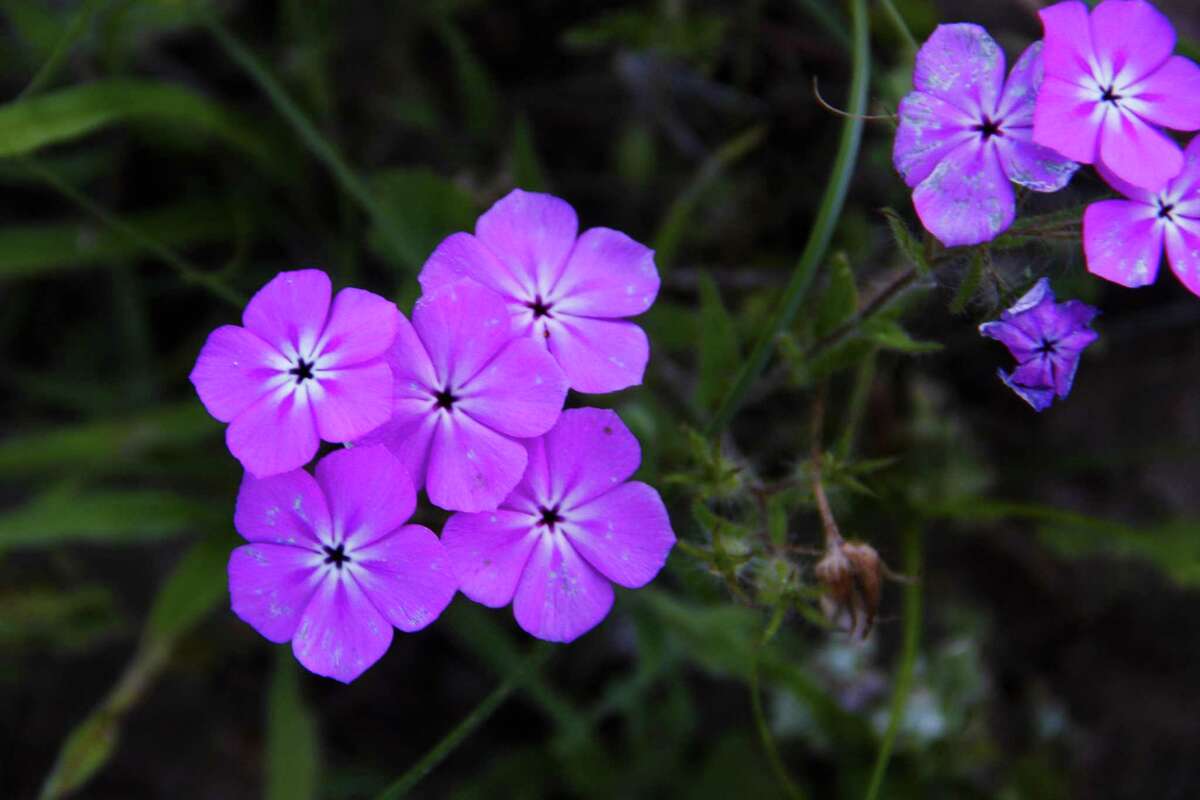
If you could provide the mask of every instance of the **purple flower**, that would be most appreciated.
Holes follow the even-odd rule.
[[[915,90],[903,99],[899,108],[900,123],[894,144],[893,164],[913,191],[913,202],[923,225],[946,246],[969,245],[989,241],[1012,224],[1015,213],[1013,182],[1040,192],[1054,192],[1067,185],[1078,165],[1032,142],[1032,120],[1035,95],[1041,80],[1040,43],[1027,47],[1005,82],[1005,58],[1002,50],[981,26],[970,24],[940,25],[918,51],[913,79]]]
[[[1051,404],[1055,396],[1065,398],[1070,390],[1082,350],[1092,343],[1099,335],[1088,326],[1099,310],[1078,300],[1056,303],[1048,278],[1042,278],[1014,305],[1002,313],[1000,319],[982,324],[979,333],[1004,343],[1019,363],[1011,375],[999,370],[1000,378],[1039,413]]]
[[[1089,272],[1129,288],[1154,283],[1161,261],[1164,245],[1172,268],[1178,278],[1191,292],[1200,295],[1200,137],[1196,137],[1186,149],[1184,169],[1158,193],[1144,190],[1123,181],[1101,165],[1098,170],[1108,183],[1128,199],[1096,201],[1086,209],[1083,221],[1083,240]]]
[[[401,314],[395,340],[386,357],[395,379],[394,407],[390,421],[361,441],[384,444],[402,461],[417,488],[424,486],[432,503],[449,510],[480,511],[495,509],[521,478],[526,466],[526,449],[517,439],[538,436],[550,429],[559,418],[567,390],[567,379],[543,346],[512,331],[504,299],[474,281],[460,280],[425,294],[414,306],[411,325]]]
[[[422,525],[404,525],[415,508],[415,492],[400,462],[379,446],[335,451],[318,463],[315,478],[302,469],[263,479],[245,477],[236,502],[235,527],[251,543],[234,549],[228,567],[232,611],[270,641],[280,643],[291,640],[296,659],[311,672],[349,683],[384,655],[392,639],[392,626],[411,633],[430,624],[447,606],[458,587],[440,539]]]
[[[640,327],[622,318],[646,312],[653,302],[660,286],[653,251],[614,229],[592,228],[576,238],[578,224],[575,212],[567,202],[553,196],[513,190],[478,219],[475,234],[457,233],[444,240],[427,261],[419,277],[425,292],[461,277],[469,277],[500,293],[508,303],[515,329],[534,338],[555,357],[576,391],[592,393],[611,392],[641,383],[649,353],[648,339]]]
[[[625,482],[640,465],[640,447],[633,436],[613,411],[588,408],[564,411],[557,425],[544,437],[528,442],[529,463],[522,481],[497,510],[485,513],[452,515],[443,529],[443,540],[465,595],[492,608],[512,603],[518,624],[531,635],[550,641],[569,642],[597,625],[607,614],[613,602],[612,582],[634,589],[650,582],[663,566],[675,540],[665,508],[656,490],[642,482]]]
[[[316,453],[320,440],[348,443],[388,420],[392,403],[392,375],[382,356],[394,339],[399,315],[394,304],[374,294],[353,288],[342,289],[332,301],[329,276],[317,269],[280,273],[254,295],[243,313],[243,327],[226,325],[211,332],[189,377],[206,409],[218,420],[230,423],[225,435],[229,449],[251,475],[264,477],[303,467]]]
[[[1033,140],[1081,163],[1100,163],[1125,182],[1156,192],[1181,171],[1183,161],[1179,146],[1157,127],[1181,130],[1200,130],[1200,67],[1187,58],[1172,55],[1176,43],[1175,31],[1167,18],[1144,0],[1105,0],[1089,14],[1085,3],[1069,0],[1039,11],[1045,30],[1045,80],[1037,97]]]

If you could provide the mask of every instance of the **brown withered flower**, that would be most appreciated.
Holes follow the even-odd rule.
[[[893,575],[873,547],[863,542],[845,541],[839,537],[829,543],[825,554],[815,567],[815,573],[824,590],[822,605],[828,617],[836,623],[848,618],[847,631],[854,637],[865,639],[872,628],[880,605],[883,578]]]

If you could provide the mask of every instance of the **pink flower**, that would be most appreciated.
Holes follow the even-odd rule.
[[[537,342],[513,332],[503,298],[474,281],[460,280],[427,293],[415,304],[411,325],[402,315],[394,343],[386,357],[396,380],[392,418],[363,441],[383,443],[402,461],[417,488],[424,486],[432,503],[449,510],[478,511],[494,509],[518,482],[526,467],[526,449],[517,439],[538,436],[550,429],[559,417],[567,390],[567,380],[553,358]]]
[[[374,294],[353,288],[342,289],[332,302],[329,276],[317,269],[280,273],[254,295],[243,313],[243,327],[225,325],[211,332],[189,377],[207,410],[218,420],[230,423],[225,435],[229,449],[251,475],[265,477],[302,467],[315,455],[320,440],[348,443],[388,420],[392,403],[392,375],[382,356],[393,342],[400,314],[394,304]]]
[[[653,302],[660,286],[652,251],[622,233],[606,228],[592,228],[576,238],[578,223],[573,207],[557,197],[514,190],[479,218],[475,234],[459,233],[446,238],[427,261],[419,277],[425,292],[461,277],[469,277],[500,293],[508,303],[517,330],[533,337],[555,357],[576,391],[592,393],[612,392],[641,383],[649,353],[648,339],[640,327],[622,318],[646,312]]]
[[[453,515],[445,525],[442,538],[465,595],[486,606],[499,607],[512,603],[518,624],[531,635],[551,641],[568,642],[587,632],[607,615],[614,599],[611,581],[632,589],[644,586],[657,575],[675,541],[665,507],[655,489],[641,482],[625,482],[639,466],[640,450],[637,441],[613,411],[589,408],[564,411],[557,425],[543,437],[527,443],[529,462],[522,481],[495,512]]]
[[[1200,129],[1200,67],[1187,58],[1173,55],[1176,34],[1169,20],[1145,0],[1104,0],[1091,13],[1079,0],[1069,0],[1039,11],[1045,30],[1044,62],[1045,78],[1037,98],[1034,120],[1034,140],[1080,163],[1099,163],[1126,183],[1157,192],[1183,168],[1180,148],[1159,127],[1188,131]]]
[[[400,462],[379,446],[335,451],[318,463],[315,478],[302,469],[263,479],[245,477],[238,495],[234,526],[250,543],[234,549],[227,566],[233,612],[273,643],[291,642],[296,659],[310,671],[348,684],[379,659],[391,644],[393,626],[407,632],[417,631],[435,620],[454,596],[457,584],[440,540],[426,527],[405,524],[415,508],[415,492]]]
[[[1165,247],[1173,271],[1182,283],[1194,294],[1200,295],[1200,136],[1187,146],[1183,170],[1159,192],[1151,192],[1127,183],[1101,167],[1099,172],[1111,186],[1129,199],[1100,201],[1090,205],[1085,212],[1083,222],[1084,246],[1089,272],[1126,287],[1144,286],[1155,281]]]
[[[1012,182],[1040,192],[1055,192],[1067,185],[1078,165],[1032,142],[1032,119],[1035,95],[1042,78],[1040,43],[1032,44],[1020,57],[1005,81],[1005,54],[985,30],[976,24],[940,25],[918,51],[913,79],[915,90],[902,100],[893,152],[894,165],[913,190],[914,205],[923,225],[946,246],[971,245],[989,241],[1011,225],[1017,204]]]

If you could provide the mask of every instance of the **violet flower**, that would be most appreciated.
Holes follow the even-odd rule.
[[[999,341],[1006,345],[1019,364],[1010,375],[999,369],[999,377],[1038,412],[1048,407],[1056,397],[1065,398],[1070,391],[1082,350],[1096,340],[1098,334],[1088,326],[1099,311],[1095,308],[1076,299],[1057,304],[1048,279],[1043,277],[1010,308],[1002,313],[1000,319],[982,324],[979,329],[981,334]]]
[[[543,437],[528,442],[529,463],[522,481],[495,512],[453,515],[443,528],[443,541],[466,596],[490,608],[512,604],[518,625],[534,637],[568,643],[594,627],[609,613],[613,600],[611,581],[632,589],[649,583],[663,566],[675,540],[665,508],[656,490],[642,482],[625,482],[640,465],[640,448],[635,438],[612,410],[588,408],[564,411],[557,425]]]
[[[291,642],[296,659],[309,671],[348,683],[377,661],[391,644],[393,626],[407,632],[419,630],[437,618],[455,594],[457,584],[441,543],[431,530],[419,525],[404,525],[415,508],[416,494],[401,464],[385,448],[377,446],[336,451],[317,463],[315,478],[303,469],[259,480],[247,475],[238,494],[234,526],[249,543],[234,550],[227,565],[233,612],[273,643]]]
[[[385,444],[403,463],[417,488],[425,488],[432,503],[448,510],[481,511],[494,509],[516,485],[526,468],[526,449],[517,439],[542,435],[557,422],[568,389],[566,377],[542,345],[512,331],[507,306],[500,296],[474,281],[462,280],[442,286],[421,297],[414,306],[411,325],[401,314],[395,340],[386,357],[396,380],[392,419],[359,442]]]
[[[924,227],[947,246],[971,245],[991,240],[1013,223],[1016,199],[1011,182],[1042,192],[1054,192],[1067,185],[1078,165],[1032,142],[1032,120],[1035,95],[1041,80],[1040,43],[1032,44],[1020,57],[1005,83],[1005,54],[985,30],[976,24],[940,25],[918,51],[913,79],[915,90],[901,101],[893,155],[894,165],[913,192],[913,203]]]
[[[641,383],[649,353],[648,339],[640,327],[624,319],[647,311],[655,299],[660,283],[651,250],[620,232],[606,228],[591,228],[577,238],[577,215],[568,203],[550,195],[515,190],[510,192],[477,220],[475,234],[457,233],[444,240],[426,262],[419,279],[425,292],[462,277],[470,277],[499,293],[508,301],[515,329],[534,338],[555,357],[576,391],[591,393],[612,392]]]
[[[392,403],[392,374],[382,357],[393,341],[400,315],[394,304],[370,292],[352,288],[342,289],[332,301],[329,276],[318,270],[282,272],[257,292],[244,309],[242,327],[227,324],[211,332],[189,377],[210,415],[229,424],[225,437],[230,451],[253,476],[265,477],[299,468],[313,458],[321,440],[339,443],[354,440],[388,420]]]
[[[1200,129],[1200,67],[1187,58],[1172,55],[1176,41],[1174,28],[1165,16],[1144,0],[1104,0],[1089,14],[1085,3],[1069,0],[1039,11],[1045,30],[1044,64],[1045,80],[1037,98],[1033,140],[1081,163],[1100,163],[1126,183],[1157,192],[1184,167],[1179,146],[1159,127],[1188,131]]]
[[[1180,281],[1194,294],[1200,295],[1200,135],[1187,146],[1184,169],[1160,192],[1151,192],[1126,183],[1101,166],[1098,171],[1110,185],[1128,199],[1099,201],[1088,206],[1083,217],[1083,241],[1089,272],[1126,287],[1142,286],[1155,282],[1165,247],[1172,269]]]

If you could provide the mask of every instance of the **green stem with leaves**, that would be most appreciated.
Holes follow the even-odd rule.
[[[870,70],[869,21],[865,0],[851,0],[853,66],[847,116],[844,122],[834,165],[809,238],[785,290],[781,304],[770,324],[758,342],[706,429],[708,436],[719,435],[734,417],[747,394],[764,370],[773,353],[779,336],[790,326],[804,299],[820,264],[824,258],[843,207],[858,157],[864,121],[862,117],[866,109]]]

